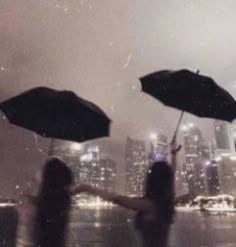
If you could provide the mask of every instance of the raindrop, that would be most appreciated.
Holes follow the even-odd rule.
[[[130,53],[127,58],[126,62],[123,66],[123,69],[126,69],[128,67],[132,57],[132,53]]]
[[[98,228],[102,225],[98,222],[97,222],[93,225],[97,228]]]
[[[114,112],[115,110],[113,105],[111,106],[110,107],[111,111]]]

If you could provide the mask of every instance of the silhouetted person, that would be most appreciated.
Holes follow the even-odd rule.
[[[143,197],[129,197],[113,193],[85,184],[76,183],[71,188],[71,193],[75,194],[77,193],[86,192],[95,196],[99,196],[103,199],[114,203],[137,212],[135,219],[135,227],[140,233],[142,240],[143,247],[166,247],[168,244],[168,238],[170,226],[173,222],[174,210],[174,181],[172,169],[168,163],[164,161],[154,163],[147,173],[145,193]],[[175,162],[176,158],[175,155],[178,150],[172,150],[172,162]],[[175,164],[173,164],[174,168]]]
[[[41,184],[37,196],[29,196],[25,197],[18,210],[19,214],[19,223],[17,235],[16,247],[57,247],[64,247],[67,233],[67,226],[69,218],[69,212],[71,201],[68,191],[68,187],[72,184],[72,174],[70,170],[63,161],[57,158],[53,158],[47,161],[43,169]]]

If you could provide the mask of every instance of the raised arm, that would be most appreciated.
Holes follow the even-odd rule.
[[[183,147],[180,145],[179,144],[177,148],[176,142],[175,140],[170,144],[171,160],[171,165],[174,173],[175,173],[177,165],[177,154],[180,150]]]
[[[72,195],[73,194],[77,194],[83,192],[85,192],[95,196],[98,196],[105,200],[113,203],[123,207],[129,209],[137,211],[147,211],[151,210],[154,206],[152,202],[150,200],[143,197],[129,197],[110,192],[109,192],[105,190],[90,186],[86,184],[74,184],[71,190]]]

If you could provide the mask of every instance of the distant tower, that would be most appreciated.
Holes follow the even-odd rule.
[[[144,181],[147,169],[147,163],[145,147],[145,142],[141,140],[138,140],[127,137],[126,142],[125,152],[126,168],[126,194],[130,196],[141,196],[143,195],[144,185]]]
[[[229,142],[230,140],[231,153],[236,153],[236,124],[228,124]]]
[[[236,195],[236,180],[235,176],[236,172],[235,166],[236,168],[236,163],[235,156],[230,156],[232,155],[222,156],[217,158],[219,158],[218,164],[219,162],[219,172],[220,188],[220,192],[224,194]]]
[[[219,152],[225,152],[225,151],[229,152],[231,149],[232,148],[230,144],[228,128],[228,124],[226,122],[217,120],[213,122],[214,126],[214,130],[216,141],[216,147]]]
[[[207,193],[208,195],[213,196],[219,194],[220,190],[220,186],[219,169],[219,164],[215,161],[209,161],[206,165],[205,167],[206,171],[206,177]]]
[[[116,163],[113,159],[113,155],[112,151],[113,147],[113,143],[109,141],[101,140],[95,140],[90,142],[82,144],[77,143],[67,144],[61,146],[55,149],[54,153],[58,155],[63,158],[72,171],[75,178],[84,183],[87,183],[96,187],[103,188],[107,190],[114,191],[116,187],[117,170]]]
[[[192,123],[188,124],[183,127],[184,133],[184,137],[185,161],[185,167],[186,181],[188,185],[189,191],[190,194],[194,196],[205,193],[205,181],[204,177],[203,156],[203,139],[201,130],[192,124],[190,124]]]

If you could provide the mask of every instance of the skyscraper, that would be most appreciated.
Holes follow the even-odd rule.
[[[146,173],[148,167],[147,163],[145,147],[145,142],[141,140],[138,140],[127,137],[126,142],[125,152],[126,168],[126,194],[130,196],[141,196],[143,195],[144,185],[144,181]]]
[[[234,123],[230,124],[228,124],[228,130],[230,145],[231,149],[231,153],[236,153],[236,124]]]
[[[85,145],[82,155],[80,156],[79,173],[79,179],[83,182],[89,183],[91,185],[108,190],[114,190],[116,182],[116,164],[110,155],[106,148],[106,144],[104,148],[104,144],[101,140],[97,142],[95,141]]]
[[[235,156],[229,155],[223,155],[218,159],[219,167],[219,174],[220,188],[220,192],[224,194],[236,195],[236,176],[235,178],[236,172],[236,163]]]
[[[186,181],[188,185],[189,193],[194,196],[205,193],[205,183],[204,174],[203,159],[202,155],[203,139],[201,130],[192,124],[188,124],[184,126],[184,138],[185,160],[185,166]]]
[[[216,120],[213,122],[214,128],[214,130],[216,142],[216,148],[217,148],[219,152],[223,152],[228,151],[228,153],[231,149],[229,137],[228,127],[228,123],[227,123],[223,121]]]
[[[215,161],[209,162],[211,161],[207,162],[205,167],[206,171],[206,178],[207,194],[211,196],[217,195],[220,191],[220,185],[219,168],[219,164]]]
[[[113,159],[112,155],[110,151],[112,143],[108,141],[95,140],[87,143],[82,144],[78,144],[74,143],[70,144],[67,143],[59,149],[57,149],[58,154],[63,158],[71,169],[76,179],[78,179],[83,183],[87,183],[96,187],[103,188],[107,190],[114,190],[116,186],[116,180],[117,174],[116,167],[116,163]]]

